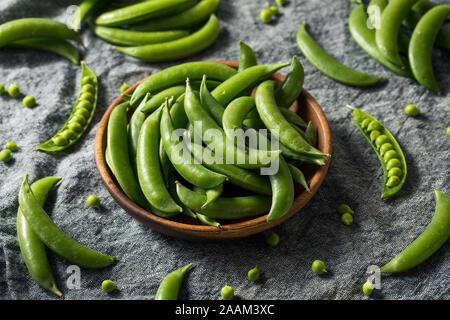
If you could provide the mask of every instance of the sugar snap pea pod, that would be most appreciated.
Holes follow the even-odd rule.
[[[419,235],[410,245],[384,266],[380,268],[380,272],[385,273],[396,273],[408,271],[426,260],[432,255],[444,244],[445,244],[450,236],[450,197],[442,192],[435,190],[436,206],[434,215],[431,221],[422,234]]]
[[[257,65],[257,60],[254,52],[251,47],[250,47],[242,41],[239,42],[240,48],[240,58],[238,72],[242,71],[250,67]]]
[[[293,180],[304,188],[309,192],[310,192],[310,189],[303,173],[299,168],[292,164],[288,163],[288,167],[292,176]]]
[[[307,127],[305,130],[305,136],[312,146],[316,146],[317,144],[317,132],[311,121],[309,122],[308,123]]]
[[[148,208],[148,204],[145,197],[140,188],[131,160],[130,161],[129,141],[127,133],[127,107],[128,103],[124,103],[115,107],[111,113],[108,121],[107,136],[107,143],[109,154],[109,160],[111,163],[112,170],[119,184],[126,195],[133,201],[144,208]]]
[[[213,219],[221,219],[225,220],[246,218],[261,215],[268,212],[271,206],[271,201],[270,197],[258,195],[226,198],[222,197],[218,199],[205,208],[201,208],[206,200],[206,196],[195,192],[182,185],[181,183],[177,182],[176,186],[179,199],[188,207],[192,210]]]
[[[222,117],[225,109],[212,95],[207,86],[206,76],[204,76],[200,88],[199,97],[200,95],[200,101],[202,105],[208,112],[211,117],[215,120],[217,124],[222,125]]]
[[[214,13],[218,6],[221,0],[202,0],[196,4],[196,5],[189,9],[176,15],[158,18],[159,19],[153,19],[137,24],[131,26],[132,29],[144,31],[158,31],[162,30],[185,29],[189,29],[195,26],[208,19],[210,15]]]
[[[196,215],[199,221],[206,225],[213,226],[220,229],[222,228],[221,224],[215,219],[207,217],[207,216],[197,213],[196,214]]]
[[[47,257],[45,246],[30,226],[22,212],[20,206],[17,213],[17,234],[20,250],[28,271],[35,282],[45,289],[61,297],[62,294],[57,287]],[[35,182],[31,185],[31,190],[40,206],[44,205],[45,199],[48,193],[51,189],[62,178],[49,176],[41,179]]]
[[[310,145],[301,135],[284,117],[276,104],[274,93],[275,82],[268,80],[258,86],[255,96],[256,105],[261,119],[272,134],[276,136],[280,141],[282,143],[291,149],[301,154],[319,158],[325,158],[328,156],[322,153]]]
[[[160,17],[166,15],[175,14],[183,11],[195,4],[195,0],[154,0],[150,1],[145,1],[121,8],[105,12],[98,16],[94,22],[98,25],[112,27],[135,23],[145,20]]]
[[[412,11],[416,12],[420,14],[424,14],[433,8],[439,4],[437,4],[428,0],[420,0],[412,7]],[[450,15],[449,17],[446,19],[450,19]]]
[[[68,148],[78,141],[86,130],[90,123],[94,115],[96,107],[98,91],[97,77],[95,75],[86,65],[83,60],[82,62],[81,87],[75,104],[69,117],[65,124],[62,127],[52,138],[36,147],[37,150],[49,152],[55,152],[64,150]]]
[[[267,218],[267,222],[275,221],[283,217],[289,210],[294,200],[294,185],[290,169],[282,156],[280,154],[279,161],[279,167],[278,172],[274,174],[269,176],[271,184],[272,190],[272,203],[270,211]]]
[[[54,20],[39,18],[24,18],[22,19],[13,20],[0,25],[0,48],[17,41],[32,38],[49,38],[63,40],[74,40],[82,44],[81,40],[78,34],[74,31],[70,29],[64,24]]]
[[[164,178],[161,169],[159,158],[160,128],[160,123],[162,108],[161,107],[153,113],[147,118],[142,126],[139,137],[137,149],[137,174],[140,186],[148,202],[154,207],[161,211],[168,213],[177,213],[183,210],[174,200],[165,186]]]
[[[381,15],[379,28],[377,28],[375,33],[376,43],[380,53],[386,59],[400,67],[406,67],[405,63],[402,59],[399,53],[398,41],[397,41],[399,34],[402,20],[405,19],[412,6],[419,0],[391,0],[384,9]]]
[[[110,2],[112,1],[110,0],[84,0],[78,7],[72,19],[72,28],[76,31],[78,31],[83,23],[87,21],[94,13]]]
[[[308,125],[297,113],[290,110],[286,108],[282,108],[284,109],[280,109],[280,111],[285,118],[291,123],[301,128],[305,128],[306,129]]]
[[[210,18],[202,28],[195,32],[185,37],[178,39],[161,43],[129,47],[123,47],[113,46],[113,49],[117,50],[123,53],[138,59],[151,62],[160,62],[181,59],[195,54],[212,45],[218,37],[220,29],[220,23],[216,16],[213,13]]]
[[[103,268],[111,265],[118,258],[102,254],[89,248],[83,246],[79,243],[71,238],[57,227],[55,223],[49,217],[33,194],[28,182],[28,176],[26,174],[19,193],[19,205],[26,220],[43,243],[53,251],[65,259],[82,267],[91,268]]]
[[[13,42],[8,45],[8,47],[17,48],[27,48],[41,50],[51,52],[59,55],[66,58],[74,64],[79,65],[79,53],[77,49],[73,45],[67,41],[48,38],[31,38]]]
[[[375,84],[384,78],[377,76],[375,76],[360,72],[343,65],[332,57],[317,44],[306,31],[306,22],[303,22],[299,29],[298,29],[296,37],[297,43],[300,49],[309,62],[321,72],[331,78],[344,84],[356,86],[370,86]]]
[[[107,27],[92,25],[91,27],[96,36],[100,37],[102,39],[111,43],[123,46],[139,46],[149,44],[161,43],[178,39],[189,35],[189,32],[182,30],[176,30],[153,32],[146,32],[127,30],[124,29]]]
[[[192,267],[192,262],[190,264],[171,272],[164,278],[159,287],[155,296],[155,300],[177,300],[179,291],[184,277],[188,270]]]
[[[439,30],[436,37],[435,44],[438,47],[442,49],[449,50],[450,50],[450,29],[448,28],[443,27],[439,29]],[[422,15],[412,12],[410,12],[405,20],[403,20],[403,24],[409,29],[412,31],[415,27],[422,17]]]
[[[352,111],[353,121],[360,130],[363,135],[367,139],[377,155],[381,163],[384,173],[384,181],[381,199],[385,199],[394,195],[401,189],[405,181],[407,173],[407,167],[405,157],[399,144],[389,131],[377,120],[368,114],[354,107],[348,106]]]
[[[179,144],[183,142],[173,140],[175,128],[170,116],[168,108],[163,108],[163,110],[160,127],[164,148],[175,169],[189,182],[202,188],[211,188],[223,183],[226,178],[225,176],[214,172],[208,169],[194,160],[191,154],[187,155],[187,151],[182,150],[183,155],[180,155]]]
[[[223,184],[222,184],[212,188],[208,189],[204,189],[194,186],[194,191],[206,195],[206,201],[204,205],[201,207],[206,207],[211,203],[213,202],[221,196],[223,191]]]
[[[380,53],[376,44],[375,37],[375,30],[367,28],[367,16],[364,10],[364,6],[360,5],[353,10],[349,18],[349,29],[352,36],[356,43],[369,55],[387,68],[396,73],[402,76],[409,77],[413,77],[410,69],[406,63],[403,64],[403,67],[398,66],[387,59]]]
[[[161,139],[160,138],[159,149],[159,159],[163,176],[163,179],[166,187],[170,186],[169,185],[169,176],[172,166],[165,150]]]
[[[244,97],[239,97],[230,102],[230,103],[225,110],[222,117],[222,126],[229,141],[235,143],[235,135],[229,135],[234,132],[234,130],[239,129],[243,127],[243,121],[246,119],[249,112],[256,109],[255,101],[254,98],[247,96],[242,96]]]
[[[254,87],[280,69],[285,67],[290,64],[287,63],[283,64],[275,64],[259,65],[247,68],[221,83],[220,85],[211,92],[212,96],[223,106],[227,105],[231,101],[243,92]]]
[[[441,5],[433,8],[425,14],[416,26],[412,34],[409,46],[409,60],[411,67],[413,73],[418,82],[428,89],[440,94],[440,90],[433,72],[432,61],[432,55],[433,45],[436,39],[440,27],[450,13],[450,5]]]
[[[214,62],[188,62],[165,69],[153,75],[145,80],[137,87],[133,93],[130,103],[133,106],[137,104],[149,91],[152,94],[161,90],[177,85],[184,84],[188,77],[192,81],[202,79],[203,75],[206,75],[208,79],[215,80],[224,81],[238,72],[236,70],[226,65]]]
[[[304,79],[304,70],[302,65],[298,60],[296,56],[293,56],[291,64],[290,69],[285,79],[277,90],[275,94],[276,100],[279,107],[285,108],[289,108],[297,99],[302,91]]]
[[[175,100],[185,92],[185,86],[183,85],[179,85],[181,86],[177,86],[171,87],[160,92],[152,96],[144,105],[141,110],[141,112],[148,114],[150,114],[162,105],[167,97],[168,98],[173,97]]]
[[[146,118],[146,114],[141,112],[144,107],[149,100],[151,95],[148,93],[141,102],[132,115],[129,122],[128,127],[129,147],[130,153],[130,157],[134,168],[136,168],[136,158],[138,141],[141,129],[142,126]],[[159,106],[161,106],[161,102]]]

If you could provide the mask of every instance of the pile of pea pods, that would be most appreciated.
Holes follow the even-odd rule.
[[[146,79],[130,94],[124,92],[125,101],[113,109],[108,121],[106,157],[108,165],[125,194],[138,205],[161,217],[170,218],[183,213],[200,222],[220,228],[220,220],[230,220],[247,218],[262,215],[268,212],[267,222],[282,218],[290,209],[294,200],[294,181],[309,191],[308,183],[299,167],[303,162],[324,166],[329,156],[317,150],[317,132],[311,122],[307,123],[296,113],[288,109],[297,99],[302,90],[304,75],[303,68],[297,58],[293,56],[290,71],[277,90],[274,81],[268,79],[274,72],[290,64],[274,64],[258,65],[253,50],[241,41],[240,46],[240,65],[238,70],[224,64],[213,62],[190,62],[170,67]],[[238,130],[244,132],[257,131],[259,142],[256,148],[248,145],[238,146],[234,134]],[[279,169],[272,174],[263,174],[263,169],[269,167],[275,160]],[[275,141],[280,145],[275,148],[259,149],[264,140],[266,146]],[[219,139],[211,139],[207,133],[212,130],[221,134]],[[212,161],[203,161],[207,153],[219,156]],[[127,112],[130,108],[135,110],[127,123]],[[231,190],[244,196],[226,196]],[[254,87],[258,87],[254,98],[249,95]],[[180,145],[185,149],[183,159],[179,152]],[[202,128],[201,132],[196,131],[196,124]],[[225,161],[231,154],[234,161]],[[259,134],[263,128],[266,135]]]

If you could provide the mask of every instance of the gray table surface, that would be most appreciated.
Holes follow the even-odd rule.
[[[66,153],[52,155],[36,151],[35,147],[59,129],[69,114],[77,94],[81,68],[53,54],[23,50],[0,50],[0,83],[16,82],[24,94],[33,94],[39,103],[31,110],[6,95],[0,97],[0,144],[14,140],[21,149],[8,164],[0,164],[0,299],[51,299],[56,298],[39,287],[28,274],[19,250],[16,234],[17,195],[24,174],[28,173],[32,181],[48,175],[62,176],[63,180],[51,194],[45,207],[58,226],[85,245],[119,257],[120,261],[112,267],[96,271],[81,269],[80,289],[67,288],[69,263],[50,252],[49,257],[56,279],[66,299],[152,299],[162,278],[171,270],[191,262],[196,264],[186,279],[180,297],[187,299],[219,299],[220,288],[227,282],[235,288],[236,295],[243,299],[365,299],[360,288],[367,277],[366,270],[369,265],[382,265],[397,254],[422,232],[433,216],[435,203],[433,188],[450,194],[449,163],[450,139],[445,132],[450,123],[450,54],[440,50],[434,60],[436,76],[443,90],[441,97],[431,93],[412,80],[397,76],[380,65],[361,50],[351,38],[346,21],[355,4],[348,0],[291,0],[272,24],[268,25],[259,22],[259,11],[269,5],[269,1],[223,0],[217,12],[222,25],[219,39],[211,48],[184,61],[211,59],[238,60],[238,41],[243,40],[253,47],[260,63],[276,63],[288,61],[297,54],[304,65],[306,74],[305,87],[318,101],[328,117],[333,139],[333,154],[329,172],[321,188],[305,208],[275,230],[281,237],[277,248],[268,247],[265,242],[266,233],[239,240],[220,243],[196,243],[175,239],[153,231],[134,220],[112,199],[101,181],[94,162],[93,147],[98,123],[107,107],[117,96],[120,85],[125,81],[131,84],[174,63],[151,64],[140,62],[112,50],[110,45],[97,38],[85,27],[81,35],[87,47],[82,53],[83,58],[99,77],[99,101],[93,122],[83,138]],[[405,153],[408,166],[408,177],[403,189],[394,200],[380,201],[383,173],[377,158],[367,142],[352,123],[346,104],[358,106],[380,120],[397,138]],[[397,276],[382,276],[380,290],[376,290],[373,299],[450,299],[450,244],[446,243],[435,255],[414,270]],[[387,80],[381,85],[366,89],[344,86],[324,76],[303,58],[295,42],[295,31],[306,18],[312,35],[320,44],[346,65],[370,73],[384,76]],[[72,1],[1,0],[0,5],[0,22],[34,15],[67,22]],[[355,223],[349,227],[342,224],[335,208],[343,202],[355,209]],[[329,269],[328,275],[319,278],[310,271],[313,259],[324,259]],[[121,290],[109,296],[100,289],[101,280],[113,279]],[[85,199],[92,192],[100,197],[103,209],[101,213],[86,206]],[[424,113],[415,119],[404,115],[403,106],[414,102]],[[260,267],[262,279],[255,284],[248,281],[246,272],[256,264]]]

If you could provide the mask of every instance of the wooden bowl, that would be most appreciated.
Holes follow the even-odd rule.
[[[281,219],[269,223],[265,222],[267,215],[236,221],[221,221],[222,229],[210,226],[201,225],[193,219],[183,215],[179,215],[172,219],[161,218],[143,209],[129,199],[124,193],[106,164],[105,157],[105,152],[107,137],[107,125],[111,111],[124,100],[119,96],[109,107],[102,118],[99,125],[95,140],[95,156],[96,164],[102,180],[108,190],[113,197],[126,212],[139,221],[154,230],[167,235],[187,240],[200,241],[216,241],[242,238],[268,230],[285,221],[302,209],[318,190],[326,175],[329,165],[329,158],[325,166],[320,167],[316,165],[302,165],[302,169],[310,186],[311,192],[308,192],[296,185],[296,194],[294,202],[288,213]],[[331,134],[326,118],[318,103],[304,88],[298,100],[290,109],[301,115],[305,121],[312,121],[318,132],[318,149],[324,153],[331,154]],[[286,78],[279,73],[275,73],[271,78],[279,84]],[[230,61],[215,61],[237,68],[239,63]],[[127,90],[127,93],[132,93],[140,81]]]

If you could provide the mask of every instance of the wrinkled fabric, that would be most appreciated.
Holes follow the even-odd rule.
[[[20,148],[8,164],[0,163],[0,299],[56,299],[31,280],[21,256],[16,235],[17,194],[24,174],[29,173],[31,182],[50,174],[63,177],[61,183],[51,191],[45,209],[63,231],[90,248],[118,256],[120,260],[112,267],[101,270],[81,269],[79,289],[73,287],[71,264],[49,251],[48,255],[57,282],[66,299],[152,299],[160,282],[168,272],[192,262],[196,266],[187,274],[180,297],[184,299],[219,299],[221,288],[227,281],[240,299],[365,299],[361,287],[368,277],[366,270],[371,265],[382,265],[395,256],[423,231],[433,216],[435,204],[433,188],[450,194],[449,161],[450,138],[445,134],[450,122],[450,52],[437,51],[433,59],[437,79],[443,91],[440,97],[420,86],[416,81],[398,76],[386,69],[362,51],[352,39],[347,26],[347,19],[355,4],[346,0],[290,0],[271,24],[262,24],[258,13],[269,4],[264,1],[223,0],[216,14],[221,22],[220,36],[214,45],[193,57],[177,62],[153,64],[141,62],[112,50],[111,45],[94,37],[86,24],[80,33],[87,49],[80,48],[82,57],[99,78],[99,100],[94,118],[83,138],[67,151],[55,155],[36,151],[35,147],[52,136],[66,121],[77,95],[82,68],[54,54],[30,50],[0,49],[0,84],[16,83],[24,95],[35,95],[38,104],[31,110],[6,94],[0,97],[0,145],[13,140]],[[280,243],[275,249],[264,243],[267,232],[239,240],[216,243],[189,242],[160,234],[137,222],[114,201],[102,183],[94,161],[94,137],[103,113],[116,97],[123,81],[132,84],[148,75],[180,62],[203,60],[239,60],[239,39],[254,48],[259,64],[288,62],[296,54],[304,65],[306,77],[304,86],[317,100],[325,112],[331,129],[333,144],[331,165],[323,185],[305,208],[274,230],[280,235]],[[404,151],[408,166],[407,182],[395,199],[380,200],[383,178],[382,168],[373,150],[352,122],[347,104],[360,107],[383,123],[397,139]],[[381,277],[381,287],[371,296],[377,299],[449,299],[450,243],[446,243],[438,252],[420,266],[405,274]],[[381,84],[370,88],[359,88],[342,85],[324,76],[305,60],[295,42],[296,31],[303,20],[307,20],[309,33],[333,56],[350,67],[386,78]],[[67,22],[73,9],[71,1],[1,0],[0,5],[0,23],[23,17],[45,17]],[[353,207],[355,221],[350,227],[342,224],[336,209],[343,202]],[[323,276],[312,274],[311,264],[314,259],[325,260],[329,273]],[[103,279],[115,280],[119,290],[109,295],[100,289]],[[88,207],[84,201],[92,193],[101,199],[102,211]],[[423,113],[417,117],[406,117],[404,106],[413,102]],[[256,265],[260,268],[261,280],[251,284],[246,273]]]

